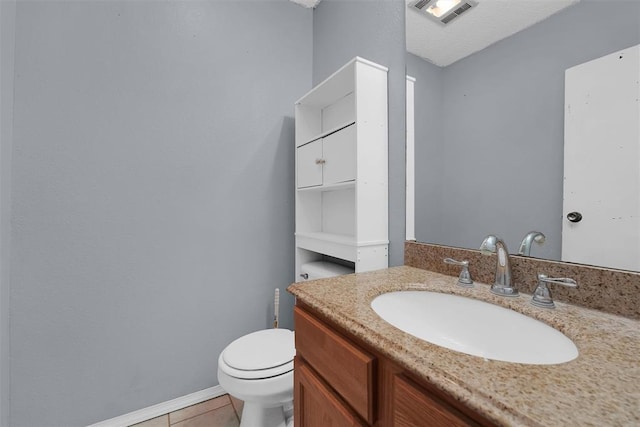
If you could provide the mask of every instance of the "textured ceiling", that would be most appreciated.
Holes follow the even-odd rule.
[[[406,8],[406,45],[407,51],[440,66],[447,66],[541,21],[567,7],[579,2],[581,0],[478,0],[476,6],[445,26],[433,21],[422,15],[411,7]],[[290,0],[307,8],[315,8],[321,0]],[[407,5],[413,0],[405,0]]]
[[[407,51],[423,58],[439,66],[446,66],[530,26],[579,1],[580,0],[477,0],[479,4],[445,26],[431,20],[409,7],[406,12],[406,41]]]

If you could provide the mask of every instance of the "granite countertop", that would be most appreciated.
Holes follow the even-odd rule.
[[[636,426],[640,425],[640,321],[559,302],[554,310],[537,308],[529,304],[531,295],[523,294],[515,299],[491,295],[488,285],[477,283],[475,288],[467,289],[456,286],[457,278],[412,267],[402,266],[377,271],[293,284],[287,289],[298,299],[418,376],[447,392],[463,403],[500,425],[519,426]],[[579,351],[579,356],[572,361],[556,365],[530,365],[489,360],[453,351],[421,340],[399,330],[381,319],[370,307],[371,300],[380,294],[399,290],[428,290],[470,297],[510,308],[551,325],[573,340]]]

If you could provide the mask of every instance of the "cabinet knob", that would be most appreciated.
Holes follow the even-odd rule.
[[[326,160],[325,162],[325,159],[316,159],[315,163],[319,165],[325,164]]]

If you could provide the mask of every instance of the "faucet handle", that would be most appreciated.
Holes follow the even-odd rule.
[[[534,291],[531,303],[533,305],[544,308],[555,308],[555,305],[552,299],[551,293],[546,284],[557,284],[575,288],[579,286],[574,279],[568,278],[550,278],[543,274],[539,273],[537,274],[538,282],[537,286]]]
[[[444,261],[446,264],[457,265],[462,267],[457,284],[459,286],[469,288],[473,287],[473,281],[470,274],[468,268],[470,262],[466,260],[460,261],[450,258],[445,258]]]

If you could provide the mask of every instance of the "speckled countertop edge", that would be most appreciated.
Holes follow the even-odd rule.
[[[294,284],[287,289],[298,299],[423,379],[430,382],[500,425],[519,426],[574,425],[640,425],[640,321],[559,302],[555,310],[540,309],[529,305],[530,295],[523,294],[517,298],[505,298],[490,294],[488,285],[477,283],[475,288],[467,289],[455,286],[457,278],[425,270],[403,266],[378,271]],[[487,360],[446,349],[418,339],[395,328],[380,318],[369,306],[374,297],[383,293],[408,289],[428,290],[470,297],[507,307],[540,320],[558,329],[574,341],[580,353],[576,360],[557,365],[527,365]]]

